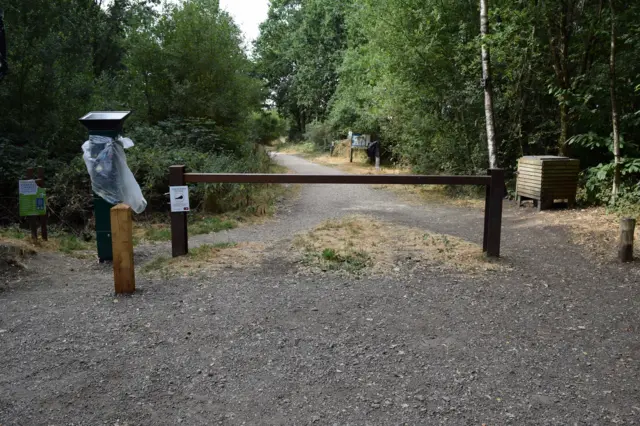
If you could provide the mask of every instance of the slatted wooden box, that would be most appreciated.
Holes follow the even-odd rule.
[[[518,166],[517,185],[516,194],[518,205],[525,199],[532,199],[539,210],[551,208],[555,200],[566,200],[569,207],[574,207],[578,183],[578,176],[580,167],[579,160],[555,156],[526,156],[519,159]]]

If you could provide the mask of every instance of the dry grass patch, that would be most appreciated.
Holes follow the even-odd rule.
[[[23,240],[12,239],[8,238],[0,237],[0,254],[8,256],[23,256],[27,255],[36,254],[37,250],[35,245]]]
[[[382,166],[380,170],[376,170],[374,165],[368,162],[368,158],[365,153],[365,151],[359,150],[354,154],[354,163],[349,162],[349,158],[333,156],[326,154],[320,155],[313,158],[313,162],[323,165],[337,168],[340,170],[350,174],[373,175],[394,175],[409,174],[408,170],[399,168]]]
[[[485,200],[479,197],[464,195],[457,196],[450,194],[446,187],[438,185],[376,185],[375,188],[380,189],[390,190],[396,193],[407,203],[420,204],[427,203],[452,205],[460,207],[479,209],[484,209]]]
[[[293,242],[293,246],[300,251],[300,261],[304,264],[324,270],[345,270],[349,272],[360,272],[365,270],[377,274],[402,271],[411,265],[422,264],[434,265],[464,273],[478,273],[503,269],[503,265],[485,258],[479,246],[455,237],[431,233],[424,230],[387,223],[365,216],[358,215],[336,220],[327,221],[309,233],[298,235]]]
[[[313,143],[309,142],[305,142],[301,143],[288,143],[277,145],[275,148],[276,151],[285,154],[296,155],[300,155],[306,157],[313,157],[319,154],[316,147]]]
[[[544,211],[538,214],[534,223],[546,226],[562,226],[568,230],[572,243],[582,246],[594,257],[604,259],[611,259],[617,256],[617,247],[619,236],[619,224],[620,216],[615,213],[608,213],[605,208],[594,208],[570,210]],[[635,257],[640,259],[640,245],[636,244],[634,248]],[[635,240],[640,239],[640,226],[636,226]]]
[[[165,278],[177,276],[189,276],[218,271],[224,269],[236,269],[259,265],[262,260],[265,245],[257,243],[230,243],[206,244],[190,249],[189,254],[178,258],[159,257],[141,267],[141,273],[153,276],[160,276]]]
[[[90,258],[96,255],[95,241],[85,241],[84,235],[79,235],[58,231],[50,228],[48,241],[42,241],[39,229],[38,234],[38,240],[34,242],[30,236],[30,231],[21,229],[16,227],[0,229],[0,244],[6,247],[13,247],[18,249],[24,251],[24,254],[34,254],[40,252],[60,252],[71,255],[77,258]]]

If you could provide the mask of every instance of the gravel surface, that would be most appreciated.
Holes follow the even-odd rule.
[[[111,267],[52,254],[41,254],[27,260],[27,271],[0,271],[0,425],[143,425],[274,424],[365,425],[412,424],[481,425],[523,424],[552,425],[640,424],[640,307],[638,263],[622,266],[612,262],[595,262],[578,247],[571,245],[562,229],[539,224],[531,211],[506,208],[502,252],[511,269],[472,277],[443,271],[427,265],[386,276],[358,277],[329,272],[313,276],[304,275],[282,252],[272,249],[265,264],[224,270],[208,278],[149,279],[139,274],[135,296],[114,298]],[[397,223],[482,242],[482,211],[441,206],[411,206],[402,204],[394,194],[361,186],[317,186],[305,186],[300,197],[284,206],[274,220],[266,224],[193,239],[193,244],[221,241],[274,241],[284,240],[331,217],[362,213]],[[294,157],[279,155],[277,160],[298,173],[337,173]],[[151,253],[167,251],[166,245],[147,250]]]

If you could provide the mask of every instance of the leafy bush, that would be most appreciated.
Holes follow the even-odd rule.
[[[178,164],[185,165],[187,170],[208,173],[230,173],[234,172],[255,173],[268,171],[271,163],[266,153],[250,144],[230,144],[227,139],[222,138],[212,122],[193,120],[185,122],[164,122],[157,126],[142,126],[133,129],[126,134],[134,140],[135,146],[126,151],[128,164],[137,180],[148,203],[147,212],[160,212],[168,210],[168,199],[166,195],[169,186],[168,171],[170,166]],[[86,224],[92,215],[91,183],[82,157],[79,153],[68,165],[57,164],[57,172],[52,180],[46,183],[49,190],[49,207],[54,217],[71,225]],[[224,184],[192,185],[190,192],[190,201],[193,208],[215,213],[235,210],[252,204],[255,199],[260,197],[263,186]]]
[[[583,190],[579,192],[579,200],[582,204],[589,205],[596,205],[609,204],[611,200],[611,195],[613,176],[615,168],[614,163],[601,164],[597,166],[586,169],[582,174],[582,178],[584,186]],[[622,183],[621,190],[616,202],[616,207],[636,203],[640,200],[640,184],[638,183],[640,176],[640,159],[637,158],[633,159],[625,159],[621,166],[621,173]]]
[[[274,110],[267,111],[260,111],[252,114],[249,121],[249,130],[250,140],[253,142],[266,145],[278,139],[286,134],[286,121]]]
[[[314,122],[307,125],[305,136],[305,139],[310,141],[314,144],[319,148],[326,148],[331,142],[334,138],[333,132],[329,123],[325,122],[314,121]]]

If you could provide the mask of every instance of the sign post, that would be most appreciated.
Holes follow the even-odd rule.
[[[37,241],[37,237],[38,221],[42,223],[42,234],[43,240],[47,241],[46,218],[46,190],[38,185],[43,183],[43,178],[37,180],[33,179],[34,175],[34,170],[30,167],[27,171],[27,179],[19,180],[19,213],[21,217],[29,217],[29,224],[33,241]],[[39,221],[38,216],[42,218]],[[40,174],[43,175],[40,169]]]
[[[176,188],[185,188],[185,165],[170,166],[169,182],[170,186],[171,220],[172,250],[172,256],[176,257],[188,254],[188,238],[187,213],[189,208],[188,197],[188,190],[184,191],[183,189],[176,191]],[[181,194],[184,198],[179,198]],[[177,211],[173,211],[175,206]],[[178,210],[179,206],[183,209]],[[183,210],[186,206],[187,210]]]

